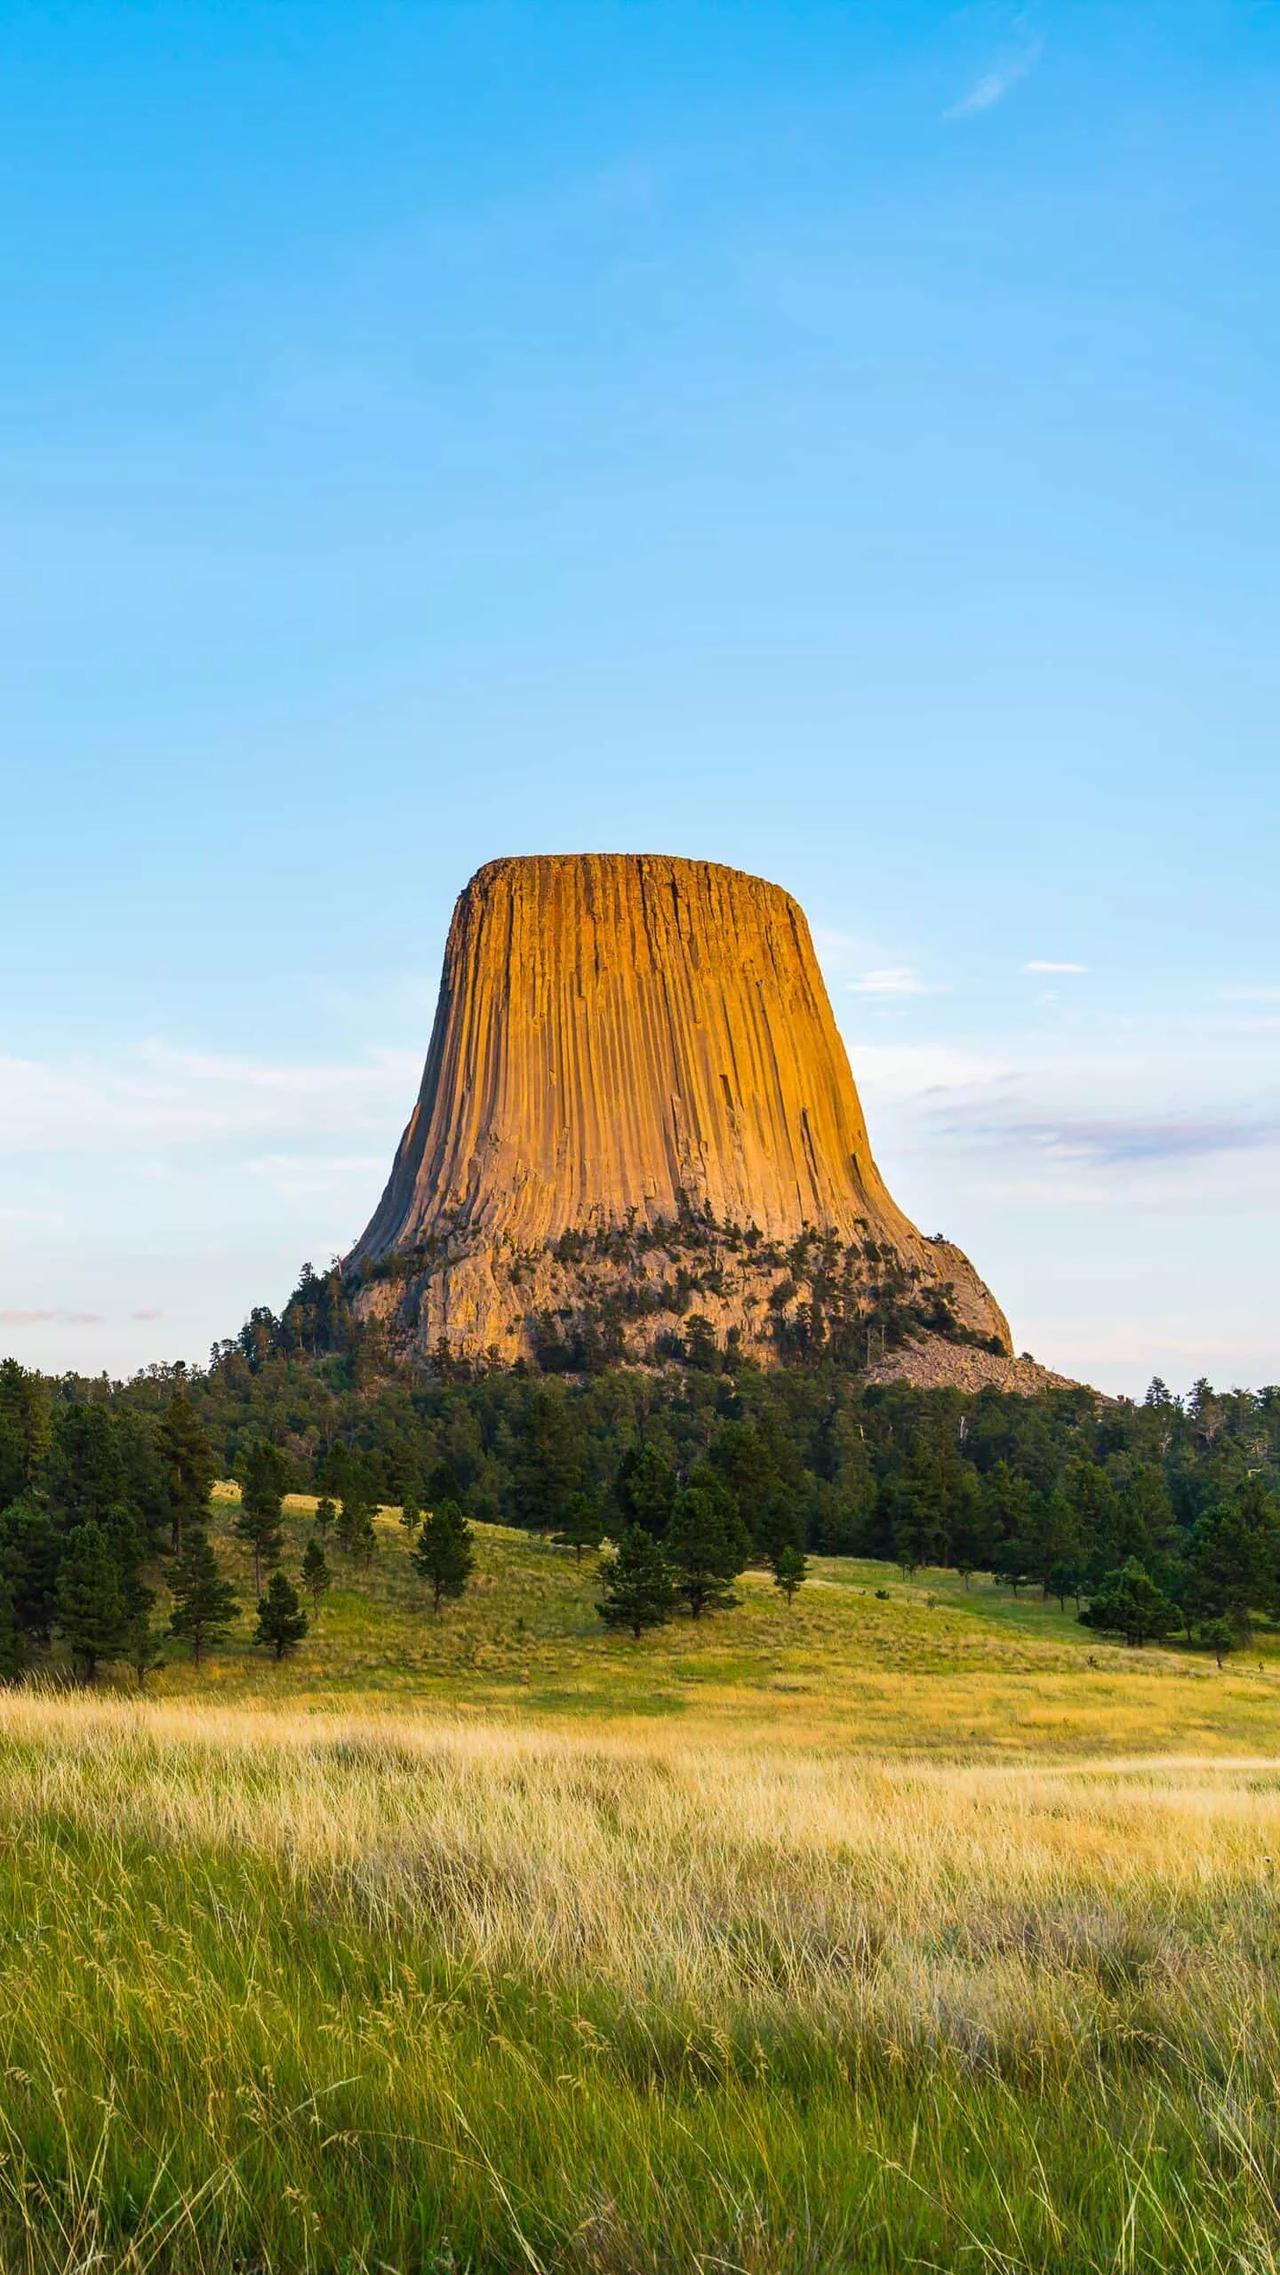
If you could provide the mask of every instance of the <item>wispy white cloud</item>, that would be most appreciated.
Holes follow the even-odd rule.
[[[864,995],[894,997],[920,996],[930,992],[925,982],[915,970],[908,966],[891,966],[867,971],[845,983],[849,991]]]
[[[1264,984],[1248,984],[1223,988],[1219,992],[1219,999],[1223,1001],[1268,1004],[1280,1004],[1280,985]]]
[[[1280,1140],[1280,1121],[1268,1117],[1195,1114],[1089,1116],[1065,1113],[1040,1119],[1020,1118],[1013,1114],[986,1117],[980,1112],[954,1115],[949,1125],[956,1134],[994,1140],[1009,1148],[1029,1148],[1057,1160],[1089,1164],[1102,1169],[1200,1161],[1213,1156],[1275,1146]]]
[[[849,1046],[857,1084],[866,1099],[922,1099],[942,1093],[989,1089],[1009,1079],[1009,1069],[994,1057],[962,1046],[939,1041],[916,1045],[854,1042]]]
[[[325,1135],[384,1137],[388,1122],[403,1116],[416,1088],[420,1067],[419,1054],[386,1050],[347,1062],[273,1063],[179,1049],[150,1041],[125,1061],[0,1059],[0,1153],[101,1154],[106,1147],[138,1156],[142,1149],[313,1141],[322,1115]]]
[[[104,1323],[102,1314],[61,1307],[49,1308],[16,1308],[0,1310],[0,1322],[6,1325],[23,1326],[54,1324],[73,1326],[100,1325]]]
[[[1032,959],[1023,964],[1022,969],[1025,974],[1052,975],[1084,975],[1089,968],[1082,963],[1066,960]]]
[[[1023,38],[1019,44],[1010,46],[968,89],[944,114],[949,119],[960,119],[989,112],[1001,103],[1021,81],[1029,75],[1040,59],[1044,45],[1043,37]]]

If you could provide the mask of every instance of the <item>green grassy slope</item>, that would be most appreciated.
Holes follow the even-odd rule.
[[[247,1557],[230,1532],[235,1488],[223,1487],[216,1502],[215,1535],[242,1594],[246,1612],[224,1648],[197,1672],[176,1648],[152,1688],[162,1697],[404,1708],[617,1727],[661,1720],[705,1724],[719,1736],[933,1754],[1268,1750],[1280,1725],[1280,1663],[1267,1643],[1219,1671],[1203,1653],[1148,1648],[1139,1654],[1101,1641],[1058,1607],[1024,1590],[1016,1599],[983,1578],[966,1590],[954,1574],[927,1571],[905,1582],[894,1566],[819,1557],[789,1613],[764,1571],[743,1575],[740,1609],[693,1624],[685,1617],[637,1642],[605,1632],[596,1614],[599,1560],[505,1528],[476,1526],[477,1572],[467,1596],[435,1617],[409,1565],[407,1539],[394,1512],[382,1512],[373,1564],[357,1568],[330,1549],[335,1585],[302,1649],[280,1667],[249,1643],[252,1582]],[[298,1496],[287,1506],[285,1567],[297,1576],[314,1504]]]

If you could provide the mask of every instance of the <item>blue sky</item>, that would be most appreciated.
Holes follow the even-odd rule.
[[[643,0],[461,5],[17,3],[0,17],[0,734],[6,855],[0,921],[0,1343],[33,1364],[119,1369],[206,1347],[354,1237],[370,1212],[418,1081],[451,899],[479,861],[505,851],[654,848],[724,859],[786,883],[807,906],[890,1186],[922,1224],[961,1240],[1007,1305],[1019,1346],[1109,1387],[1280,1379],[1280,961],[1276,917],[1280,575],[1280,9],[1243,0],[1004,7]]]

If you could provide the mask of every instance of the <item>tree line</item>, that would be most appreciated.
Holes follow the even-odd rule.
[[[138,1667],[172,1640],[198,1655],[233,1618],[208,1537],[208,1487],[217,1474],[243,1481],[236,1527],[252,1559],[259,1605],[275,1585],[283,1492],[312,1491],[333,1511],[331,1542],[356,1562],[369,1555],[376,1507],[403,1506],[415,1529],[444,1508],[560,1538],[580,1554],[609,1537],[619,1549],[604,1605],[620,1571],[650,1569],[653,1605],[713,1610],[748,1561],[787,1565],[813,1551],[895,1559],[906,1573],[934,1563],[1058,1597],[1090,1623],[1134,1643],[1173,1633],[1224,1650],[1258,1617],[1280,1618],[1280,1390],[1219,1392],[1203,1381],[1181,1398],[1157,1380],[1141,1402],[1114,1401],[1080,1388],[1025,1396],[868,1386],[834,1368],[732,1367],[695,1335],[685,1362],[662,1369],[617,1368],[581,1381],[544,1378],[526,1367],[480,1372],[445,1366],[423,1382],[358,1380],[349,1359],[268,1352],[256,1366],[233,1347],[205,1371],[153,1366],[129,1382],[36,1376],[7,1360],[0,1368],[0,1668],[48,1647],[55,1630],[85,1667],[111,1653]],[[173,1602],[164,1634],[154,1619],[158,1576]],[[661,1574],[638,1536],[658,1546]],[[309,1544],[325,1557],[327,1527]]]

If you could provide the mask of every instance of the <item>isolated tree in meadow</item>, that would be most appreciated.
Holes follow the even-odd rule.
[[[337,1507],[335,1501],[326,1493],[318,1499],[313,1518],[313,1524],[318,1535],[323,1539],[335,1527],[337,1516]]]
[[[406,1532],[412,1536],[416,1533],[422,1519],[422,1509],[413,1488],[405,1487],[401,1503],[399,1522]]]
[[[211,1442],[190,1399],[183,1392],[172,1396],[161,1418],[159,1434],[166,1500],[174,1552],[180,1551],[187,1525],[203,1525],[207,1519],[210,1493],[217,1473],[217,1462]]]
[[[413,1569],[432,1589],[434,1612],[438,1614],[443,1600],[460,1597],[467,1586],[475,1561],[470,1528],[459,1505],[453,1501],[444,1501],[425,1517],[411,1555]]]
[[[580,1563],[584,1549],[598,1549],[603,1537],[604,1528],[597,1496],[584,1490],[571,1495],[566,1507],[562,1527],[555,1537],[557,1544],[573,1547],[576,1562]]]
[[[283,1460],[275,1447],[260,1441],[251,1448],[247,1458],[240,1509],[233,1526],[236,1535],[250,1548],[253,1557],[255,1593],[261,1594],[263,1568],[278,1563],[282,1548],[281,1519],[285,1476]]]
[[[341,1549],[358,1562],[368,1564],[372,1559],[376,1544],[376,1534],[373,1521],[373,1506],[363,1488],[353,1484],[342,1496],[336,1521],[335,1536]]]
[[[727,1490],[713,1485],[688,1485],[677,1495],[665,1544],[665,1554],[672,1571],[676,1589],[696,1621],[707,1610],[734,1608],[738,1601],[729,1585],[748,1564],[750,1544]]]
[[[276,1660],[280,1661],[306,1636],[309,1623],[296,1591],[281,1569],[273,1572],[266,1594],[258,1602],[258,1619],[253,1639],[256,1644],[270,1645]]]
[[[1081,1623],[1104,1632],[1119,1633],[1127,1645],[1140,1648],[1146,1641],[1168,1634],[1177,1622],[1177,1609],[1154,1583],[1136,1558],[1129,1558],[1124,1565],[1107,1574],[1079,1616]]]
[[[1223,1668],[1226,1658],[1237,1646],[1239,1639],[1237,1631],[1229,1620],[1222,1618],[1214,1618],[1205,1622],[1200,1629],[1200,1639],[1204,1646],[1214,1654],[1219,1669]]]
[[[57,1624],[85,1682],[94,1682],[101,1663],[123,1657],[128,1643],[128,1612],[120,1572],[104,1527],[91,1520],[74,1528],[64,1546],[57,1582]]]
[[[321,1600],[332,1586],[332,1576],[319,1540],[313,1537],[308,1543],[302,1560],[301,1571],[302,1585],[311,1597],[314,1608],[318,1611]]]
[[[194,1664],[200,1665],[205,1649],[220,1640],[231,1624],[239,1608],[234,1590],[223,1578],[214,1551],[203,1528],[189,1528],[182,1551],[170,1572],[170,1585],[174,1601],[169,1624],[169,1633],[190,1644]]]
[[[803,1549],[791,1542],[778,1549],[772,1560],[774,1584],[783,1596],[790,1611],[795,1592],[808,1578],[808,1562]]]
[[[660,1545],[649,1531],[640,1525],[632,1525],[624,1532],[614,1555],[609,1559],[603,1573],[603,1594],[596,1608],[607,1627],[628,1629],[637,1640],[646,1629],[659,1626],[671,1618],[676,1600],[673,1578]]]

